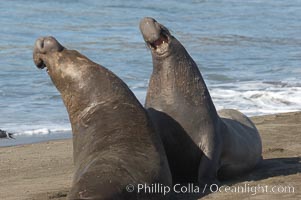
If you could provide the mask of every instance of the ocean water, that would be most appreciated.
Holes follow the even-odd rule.
[[[153,17],[170,29],[172,33],[186,48],[198,65],[210,91],[217,109],[226,108],[232,108],[237,109],[250,116],[301,110],[301,1],[263,0],[246,1],[242,0],[218,0],[162,1],[114,0],[108,1],[86,0],[53,0],[49,1],[35,0],[12,0],[10,1],[0,1],[0,128],[15,133],[15,140],[0,140],[0,146],[11,145],[61,138],[71,137],[71,129],[67,113],[60,96],[47,74],[44,70],[38,70],[34,65],[32,59],[33,44],[38,37],[50,35],[54,36],[65,46],[70,49],[76,49],[86,56],[108,68],[124,80],[133,91],[139,100],[144,103],[149,78],[152,71],[152,64],[150,51],[146,47],[138,28],[139,20],[147,15]]]

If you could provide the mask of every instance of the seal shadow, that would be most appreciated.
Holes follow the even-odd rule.
[[[281,158],[274,158],[264,159],[257,165],[255,169],[248,173],[243,176],[238,177],[233,180],[231,180],[236,182],[247,181],[257,181],[273,177],[282,176],[286,176],[301,173],[301,157],[285,157]]]

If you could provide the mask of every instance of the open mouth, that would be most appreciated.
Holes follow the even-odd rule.
[[[37,67],[37,68],[42,69],[46,68],[46,72],[50,72],[49,71],[47,67],[42,59],[38,59],[37,63],[36,61],[35,63]]]
[[[158,39],[153,42],[148,42],[149,47],[154,51],[159,54],[162,54],[166,52],[167,50],[169,41],[168,36],[167,36],[163,33],[161,33],[159,39]]]
[[[40,61],[35,65],[40,69],[44,69],[46,66],[42,60],[38,60]]]
[[[37,58],[39,59],[35,61],[35,63],[37,67],[37,68],[42,69],[46,68],[47,73],[48,71],[48,69],[44,62],[41,58]]]

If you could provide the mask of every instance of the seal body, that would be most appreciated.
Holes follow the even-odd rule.
[[[258,131],[251,121],[243,114],[234,110],[227,110],[221,111],[219,117],[211,98],[208,89],[196,64],[182,45],[176,38],[172,36],[167,28],[152,18],[146,17],[140,21],[140,30],[146,43],[151,50],[153,63],[153,69],[148,88],[145,106],[151,113],[152,119],[159,129],[165,126],[155,117],[157,112],[164,113],[178,123],[184,131],[183,135],[188,135],[194,143],[194,151],[187,152],[186,148],[192,149],[186,142],[181,145],[180,140],[178,146],[170,146],[171,142],[168,140],[179,140],[178,134],[174,135],[172,132],[164,131],[160,132],[168,158],[173,157],[179,152],[173,149],[182,148],[182,153],[178,154],[178,157],[189,158],[196,166],[192,166],[192,170],[197,169],[193,172],[199,183],[206,183],[215,181],[218,172],[219,176],[224,178],[238,175],[251,169],[261,160],[262,145]],[[191,181],[187,174],[190,168],[183,169],[181,180]],[[181,163],[176,164],[170,166],[174,178],[178,175],[173,173]]]
[[[171,186],[171,177],[165,152],[159,136],[155,131],[146,111],[123,81],[107,69],[93,62],[75,50],[69,50],[64,47],[53,37],[45,37],[37,40],[35,44],[33,57],[36,65],[40,68],[46,67],[52,81],[61,94],[63,100],[69,115],[73,134],[73,152],[75,171],[71,190],[69,194],[69,199],[93,199],[97,200],[110,199],[166,199],[167,197],[160,194],[143,193],[136,188],[137,184],[152,184],[156,183]]]

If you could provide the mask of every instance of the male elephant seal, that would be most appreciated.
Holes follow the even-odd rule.
[[[14,136],[13,138],[13,133],[9,133],[6,131],[0,129],[0,139],[3,138],[9,139],[12,138],[13,140]]]
[[[146,111],[123,81],[107,69],[93,62],[75,50],[69,50],[64,47],[53,37],[44,37],[37,40],[34,47],[33,57],[35,65],[39,68],[46,68],[52,81],[60,93],[68,112],[73,134],[73,151],[75,170],[71,191],[68,199],[82,199],[105,200],[112,199],[116,200],[123,199],[166,199],[162,194],[140,193],[136,190],[132,192],[126,192],[133,189],[129,184],[135,185],[140,184],[156,184],[171,185],[171,177],[166,156],[159,136],[155,131]]]
[[[159,124],[164,128],[164,124],[156,119],[157,113],[164,113],[179,123],[202,153],[192,151],[190,157],[199,156],[193,159],[193,163],[198,160],[198,166],[191,167],[198,170],[194,173],[199,183],[209,183],[216,180],[217,174],[219,178],[226,178],[241,174],[253,168],[262,158],[262,146],[260,137],[256,128],[249,118],[238,111],[234,110],[221,110],[218,114],[213,103],[206,85],[196,64],[179,41],[171,35],[168,29],[153,19],[148,17],[141,20],[140,25],[140,30],[146,43],[151,51],[153,63],[153,72],[151,76],[145,106],[149,109],[154,123]],[[179,148],[183,149],[183,153],[177,156],[187,157],[187,143],[177,146],[173,146],[171,140],[177,140],[178,138],[173,136],[169,139],[170,133],[160,133],[164,135],[162,138],[167,153],[167,157],[174,157],[173,153]],[[171,172],[178,167],[170,164]]]

